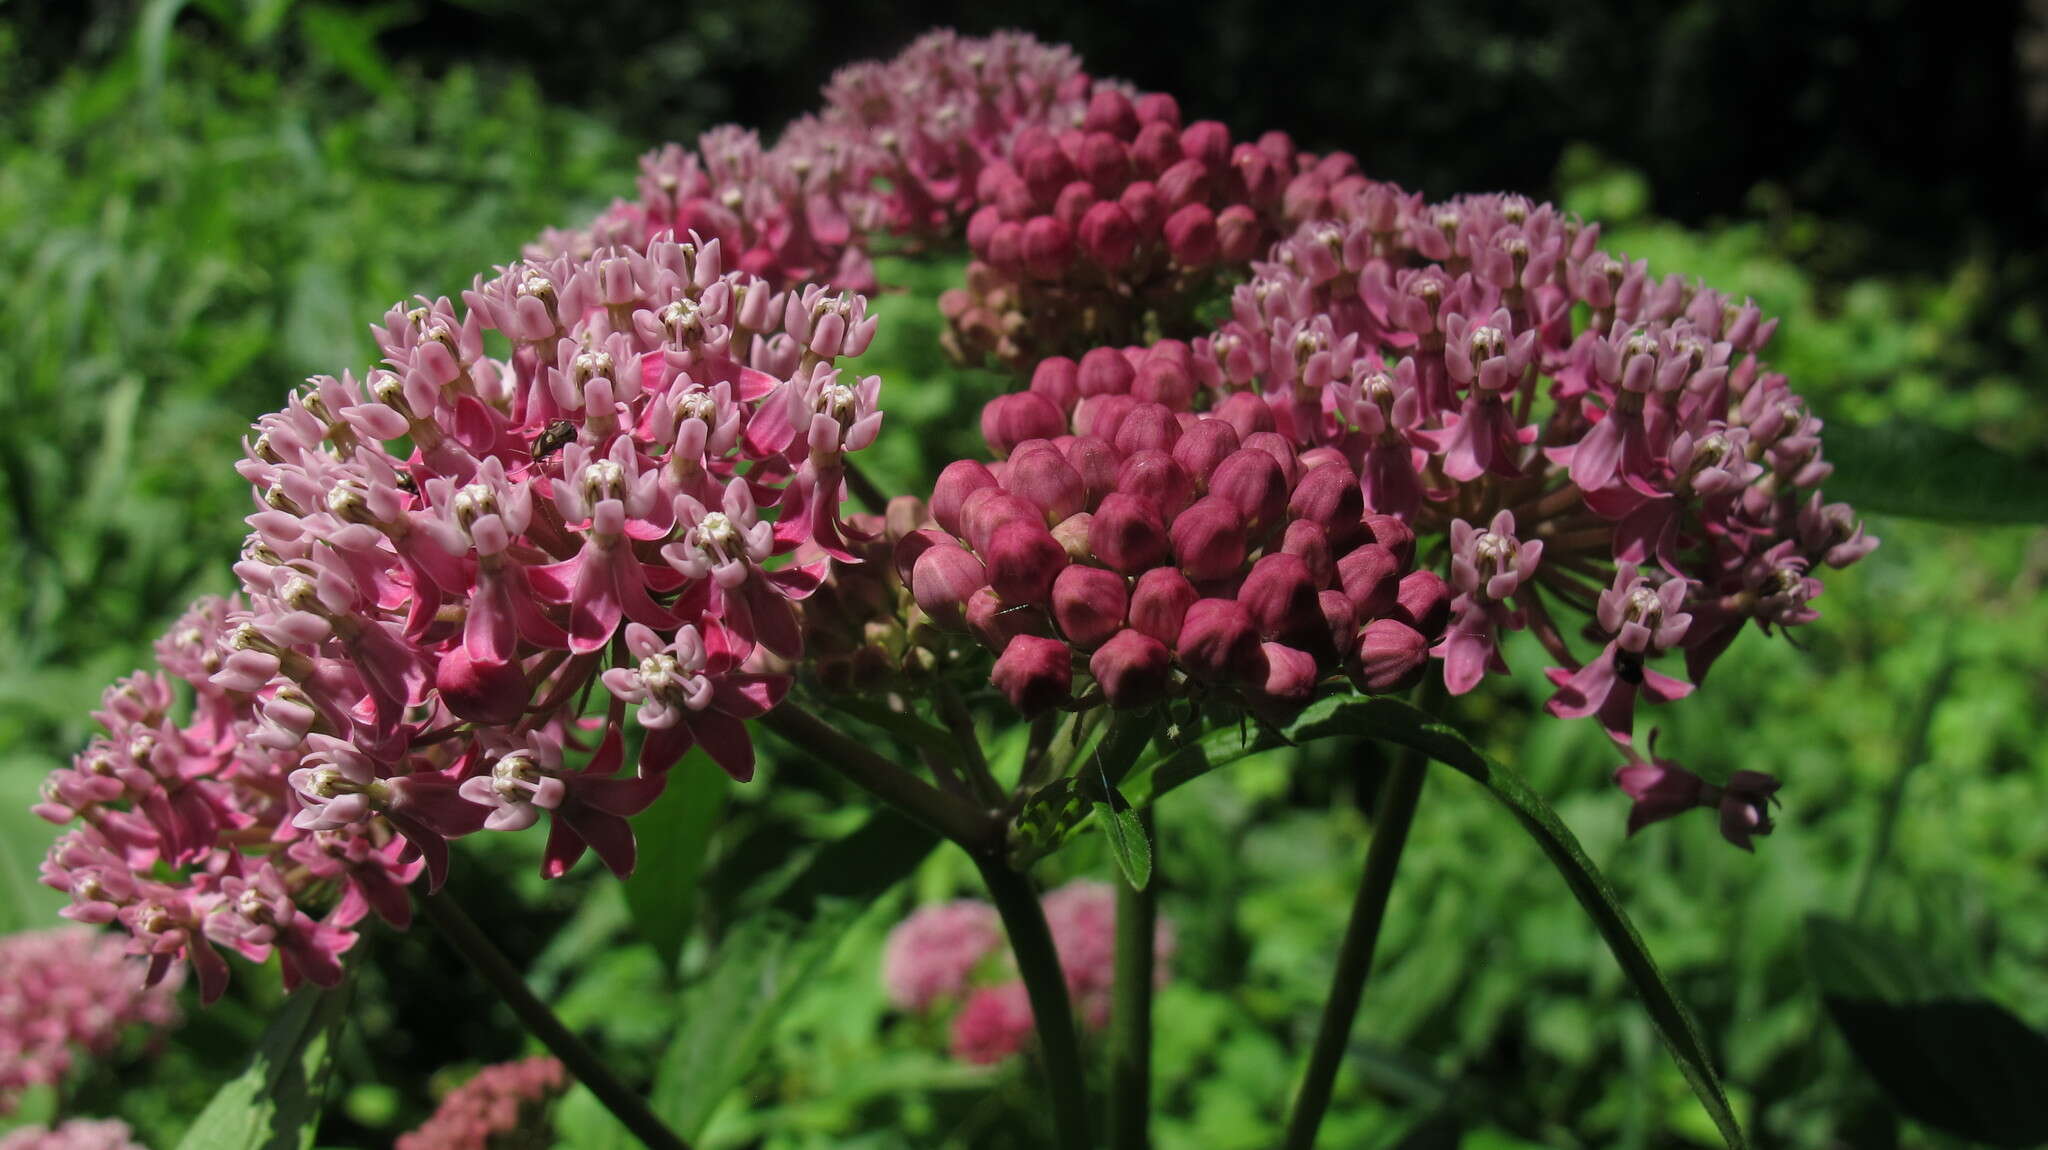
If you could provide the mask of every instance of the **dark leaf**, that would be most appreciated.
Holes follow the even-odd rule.
[[[302,1150],[313,1145],[333,1060],[335,1039],[346,1016],[351,985],[347,982],[329,991],[306,987],[289,997],[264,1033],[246,1069],[218,1091],[180,1141],[178,1150]]]
[[[1120,811],[1107,802],[1094,802],[1092,811],[1109,841],[1112,853],[1124,877],[1134,890],[1143,891],[1149,883],[1152,870],[1152,851],[1137,812],[1126,804]]]
[[[668,969],[673,970],[694,922],[709,844],[729,794],[730,778],[698,748],[671,769],[667,787],[655,804],[633,821],[639,856],[634,874],[622,885],[638,933],[660,953]]]
[[[1966,434],[1904,421],[1894,421],[1881,427],[1831,423],[1824,430],[1825,456],[1836,468],[1823,487],[1829,500],[1848,500],[1860,510],[1936,520],[1990,523],[2036,523],[2048,521],[2048,463],[1999,451]]]

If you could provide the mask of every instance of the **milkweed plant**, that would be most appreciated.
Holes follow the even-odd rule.
[[[1746,629],[1772,634],[1813,622],[1821,574],[1875,547],[1848,506],[1825,501],[1821,421],[1763,357],[1776,324],[1751,302],[1602,247],[1599,225],[1514,193],[1431,199],[1368,175],[1350,154],[1305,152],[1279,129],[1248,140],[1024,35],[938,32],[886,62],[850,65],[774,144],[734,126],[644,156],[637,191],[579,230],[549,231],[460,296],[398,303],[373,325],[380,363],[310,380],[250,429],[238,468],[252,495],[234,596],[197,601],[156,646],[156,666],[114,683],[94,716],[105,731],[46,780],[38,813],[65,828],[41,871],[74,921],[114,931],[155,982],[188,977],[211,1003],[240,961],[279,961],[286,986],[341,983],[363,932],[433,920],[565,1064],[650,1146],[683,1145],[517,978],[444,890],[453,839],[537,831],[550,879],[589,854],[622,877],[635,867],[634,825],[693,747],[745,784],[761,727],[972,856],[989,898],[925,909],[891,940],[886,985],[904,1009],[952,1011],[955,1052],[983,1063],[1029,1051],[1063,1147],[1145,1144],[1150,1000],[1173,936],[1156,914],[1150,837],[1172,787],[1255,749],[1342,735],[1398,744],[1331,993],[1294,1105],[1285,1144],[1310,1146],[1355,1015],[1394,870],[1430,759],[1478,779],[1540,840],[1616,954],[1681,1068],[1731,1144],[1743,1139],[1702,1044],[1606,884],[1541,798],[1430,712],[1505,675],[1503,636],[1526,630],[1548,656],[1549,715],[1598,724],[1613,745],[1618,817],[1633,831],[1701,809],[1744,851],[1772,829],[1779,782],[1754,769],[1709,782],[1652,733],[1657,709],[1681,703]],[[864,373],[878,253],[938,257],[965,245],[965,278],[940,299],[951,356],[1008,370],[1017,385],[979,410],[986,453],[946,464],[929,490],[881,490],[860,468],[878,436],[921,434],[886,417],[894,381]],[[1125,882],[1041,902],[1029,867],[1078,832],[1107,834]],[[1092,1116],[1081,1028],[1108,1029],[1107,1120]],[[848,715],[882,716],[921,752],[896,762]],[[981,741],[1016,726],[1021,757]]]

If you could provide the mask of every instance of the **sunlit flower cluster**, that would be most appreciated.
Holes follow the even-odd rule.
[[[140,963],[125,954],[121,942],[83,927],[69,926],[0,937],[0,1116],[13,1112],[25,1090],[61,1084],[80,1058],[107,1055],[131,1029],[166,1030],[179,1020],[172,983],[144,988]]]
[[[569,1086],[563,1064],[550,1057],[534,1057],[484,1067],[442,1099],[434,1114],[415,1130],[400,1135],[393,1144],[394,1150],[484,1150],[507,1143],[499,1136],[521,1135],[518,1145],[543,1145],[541,1109]]]

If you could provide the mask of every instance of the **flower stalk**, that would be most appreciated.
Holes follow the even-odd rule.
[[[1149,1116],[1151,1097],[1152,1010],[1155,975],[1159,875],[1155,812],[1149,805],[1138,812],[1142,831],[1152,847],[1153,878],[1140,890],[1123,881],[1117,885],[1114,985],[1110,1037],[1109,1145],[1115,1150],[1141,1150],[1149,1144]]]

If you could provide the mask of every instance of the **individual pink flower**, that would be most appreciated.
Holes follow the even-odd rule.
[[[685,625],[667,642],[647,628],[632,623],[624,635],[628,652],[639,660],[635,666],[610,668],[601,675],[605,685],[618,699],[638,705],[637,720],[647,731],[638,762],[641,776],[658,778],[694,745],[702,745],[713,760],[741,783],[752,779],[755,753],[743,722],[775,707],[792,686],[790,676],[739,671],[732,652],[711,652],[694,627]]]
[[[619,728],[609,725],[595,753],[580,771],[566,768],[561,741],[545,732],[530,732],[487,757],[486,772],[469,778],[461,784],[461,797],[490,811],[484,823],[486,829],[515,832],[533,826],[543,811],[551,815],[550,830],[542,861],[542,875],[551,878],[566,873],[588,848],[595,851],[606,866],[621,878],[632,872],[637,851],[627,820],[652,804],[664,788],[664,775],[616,778],[624,753]]]

